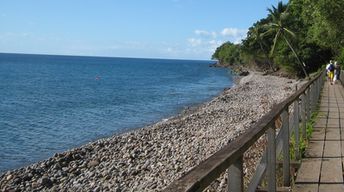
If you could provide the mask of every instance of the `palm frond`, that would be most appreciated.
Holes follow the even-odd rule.
[[[270,52],[270,56],[272,56],[275,50],[276,45],[278,40],[281,33],[281,29],[280,31],[279,29],[274,38],[273,45]]]
[[[290,30],[286,28],[283,28],[283,31],[287,32],[289,34],[293,37],[296,37],[295,33]]]

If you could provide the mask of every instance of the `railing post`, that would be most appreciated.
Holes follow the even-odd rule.
[[[322,76],[320,76],[317,81],[317,86],[318,84],[317,89],[318,87],[317,92],[317,97],[316,104],[320,103],[319,102],[320,94],[322,86],[321,82],[323,82],[321,80]]]
[[[299,107],[300,98],[297,98],[294,102],[294,127],[295,143],[295,153],[296,160],[299,160],[300,158],[300,153],[299,149],[300,141],[300,133],[299,128],[300,120]]]
[[[276,128],[274,123],[267,131],[268,137],[268,150],[267,169],[268,188],[268,191],[271,192],[275,192],[276,190],[276,142],[275,138],[276,136],[275,132],[276,132],[275,128]]]
[[[307,119],[306,121],[307,115],[306,117],[307,111],[307,99],[306,90],[305,92],[301,97],[301,125],[302,133],[301,137],[304,138],[306,135],[306,123]]]
[[[318,95],[321,86],[320,82],[320,78],[316,80],[317,87],[316,91],[315,95],[316,93],[316,98],[315,105],[316,107],[319,101],[319,93]]]
[[[311,103],[311,90],[312,84],[311,84],[308,89],[307,92],[307,109],[306,107],[307,111],[307,121],[309,121],[311,117],[311,110],[312,112]]]
[[[316,98],[317,100],[316,96],[317,90],[316,92],[317,88],[317,81],[316,79],[313,83],[312,96],[312,112],[314,112],[316,107]]]
[[[307,119],[308,120],[310,119],[310,115],[312,110],[312,99],[313,101],[312,96],[312,90],[314,85],[312,84],[311,83],[308,89],[308,106],[307,110],[308,108],[307,112],[308,110],[307,116],[308,114]]]
[[[311,116],[312,114],[315,110],[316,106],[316,95],[317,81],[315,80],[312,85],[311,96]]]
[[[317,85],[318,87],[317,81],[316,79],[313,83],[314,87],[312,91],[312,112],[314,112],[316,108],[317,99],[316,95],[317,91]]]
[[[319,79],[319,83],[318,96],[318,103],[320,98],[322,87],[323,89],[323,75],[321,75],[321,77]]]
[[[324,73],[320,76],[319,81],[319,86],[318,95],[318,99],[320,99],[321,93],[321,91],[324,85],[324,74],[326,73],[322,72]]]
[[[235,163],[230,166],[228,172],[228,184],[227,191],[230,192],[242,192],[243,190],[243,158],[241,155],[235,162]]]
[[[318,96],[320,95],[318,95],[320,86],[320,80],[321,76],[314,82],[316,83],[315,96],[315,100],[314,104],[316,108],[319,98]]]
[[[282,130],[281,130],[283,134],[282,136],[283,142],[283,182],[284,186],[290,186],[290,158],[289,139],[289,117],[288,108],[284,110],[281,116],[282,116]]]

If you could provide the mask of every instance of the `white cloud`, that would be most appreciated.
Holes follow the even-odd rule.
[[[247,33],[247,30],[240,29],[236,28],[224,28],[221,32],[222,35],[224,36],[228,36],[233,37],[242,36],[242,35]]]
[[[187,40],[189,45],[192,47],[207,46],[215,47],[215,48],[219,46],[223,43],[227,41],[229,41],[235,43],[240,43],[242,39],[244,39],[246,35],[247,31],[246,29],[232,28],[225,28],[222,30],[217,32],[213,31],[201,30],[198,29],[194,31],[194,34],[198,37],[192,37]]]
[[[201,58],[203,58],[208,55],[209,59],[216,49],[218,47],[225,42],[229,41],[237,44],[241,42],[245,37],[247,32],[247,29],[232,28],[228,27],[218,31],[201,30],[199,29],[194,30],[193,37],[188,38],[187,41],[188,47],[181,49],[175,50],[177,49],[173,49],[174,52],[183,52],[184,54],[188,54],[200,57]],[[173,50],[169,50],[170,54]]]
[[[209,42],[208,40],[208,45],[214,50],[218,47],[223,43],[223,41],[215,40],[210,40]]]
[[[241,40],[245,38],[248,30],[244,29],[232,28],[225,28],[221,31],[221,35],[230,39],[231,42],[236,43],[236,44],[241,42]]]
[[[189,46],[190,44],[193,48],[194,47],[198,46],[202,44],[202,40],[200,39],[193,38],[189,38],[188,40]]]
[[[217,37],[217,33],[215,32],[211,32],[203,30],[196,30],[193,32],[197,35],[204,36],[213,37],[211,38],[216,38]]]

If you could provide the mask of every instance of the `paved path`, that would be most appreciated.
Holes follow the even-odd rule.
[[[293,191],[302,192],[323,192],[327,191],[332,192],[344,192],[343,170],[344,150],[344,87],[339,83],[330,86],[326,81],[322,92],[321,101],[319,112],[314,128],[313,134],[308,147],[306,150],[305,158],[303,158],[296,180],[296,185]]]

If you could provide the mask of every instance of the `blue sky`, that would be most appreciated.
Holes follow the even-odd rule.
[[[245,37],[247,30],[253,23],[267,15],[267,8],[277,4],[279,0],[140,0],[54,0],[0,0],[0,52],[11,53],[25,53],[71,55],[155,58],[193,59],[209,59],[216,48],[226,41],[238,42]]]

